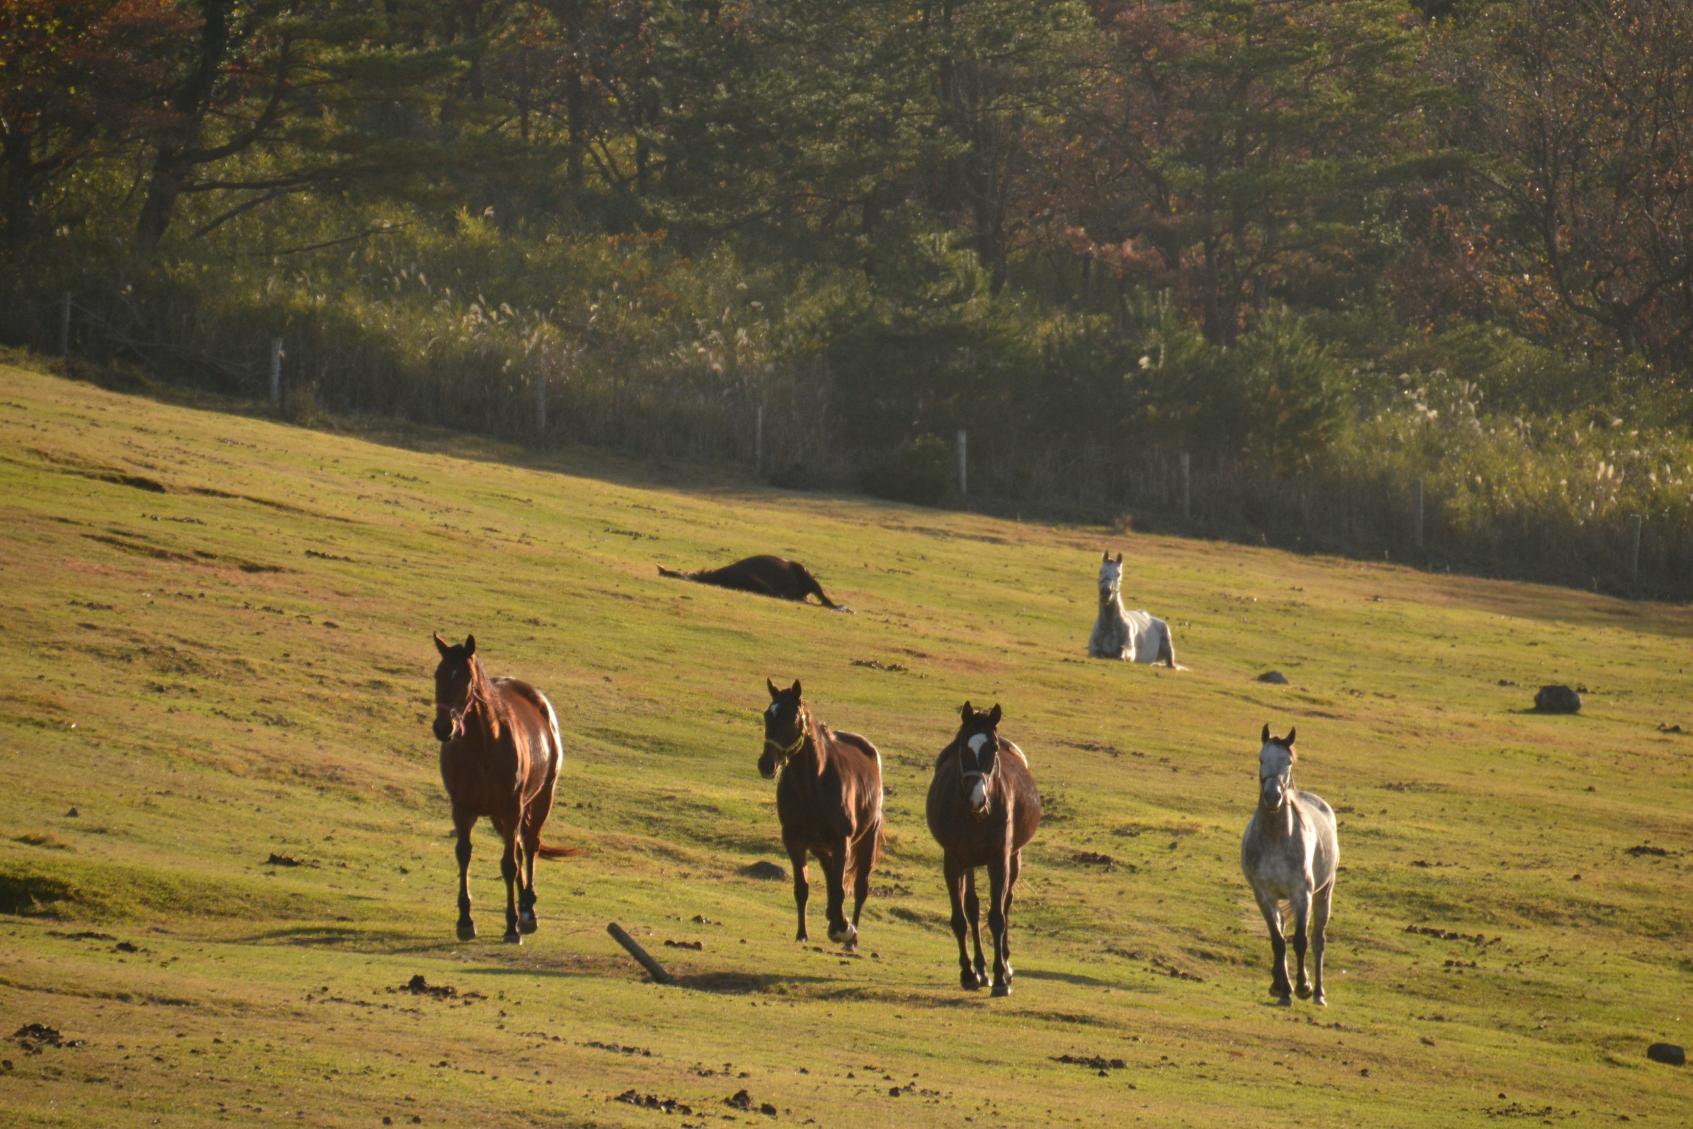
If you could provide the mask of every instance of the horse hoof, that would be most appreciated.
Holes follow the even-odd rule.
[[[1011,993],[1011,987],[1008,981],[1002,980],[995,983],[991,993],[992,997],[1008,997]]]
[[[1307,984],[1302,984],[1296,990],[1296,994],[1302,999],[1308,999],[1312,997],[1313,992],[1311,986]]]
[[[809,938],[806,929],[800,929],[795,936],[795,942],[807,942]]]
[[[961,972],[960,982],[962,988],[972,991],[979,990],[983,982],[973,971],[966,969]]]
[[[1291,996],[1286,994],[1282,994],[1275,997],[1275,1002],[1277,1006],[1286,1007],[1290,1007],[1292,1002]]]
[[[476,939],[477,935],[476,929],[473,923],[467,920],[457,924],[457,938],[461,941],[470,941]]]
[[[503,939],[504,943],[522,945],[522,935],[514,929],[508,930]]]
[[[831,927],[828,934],[830,941],[850,947],[856,942],[857,932],[855,927],[848,925],[843,929],[838,929]]]
[[[1319,993],[1313,997],[1313,1002],[1315,1006],[1326,1007],[1326,995]]]
[[[536,932],[538,928],[538,920],[534,914],[530,913],[520,916],[518,927],[520,932],[526,934],[532,934]]]

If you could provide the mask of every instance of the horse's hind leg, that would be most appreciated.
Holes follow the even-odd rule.
[[[806,925],[806,910],[809,893],[809,884],[807,879],[806,848],[787,844],[792,866],[794,898],[796,906],[798,923],[795,940],[801,942],[808,940],[808,933]]]
[[[1006,976],[1008,982],[1014,978],[1014,971],[1010,962],[1009,922],[1014,896],[1015,886],[1020,873],[1020,849],[1011,854],[1008,867],[1004,903],[1005,926],[1002,944]]]
[[[843,838],[835,843],[827,853],[819,856],[826,878],[828,934],[830,941],[849,946],[855,940],[856,932],[847,922],[844,911],[845,895],[845,873],[849,858],[848,841]]]
[[[860,837],[858,849],[854,857],[854,909],[852,919],[853,932],[856,934],[863,904],[868,895],[870,872],[875,860],[877,838],[880,833],[879,825]]]
[[[974,974],[979,984],[986,987],[989,983],[987,967],[980,941],[979,910],[979,901],[974,882],[974,868],[965,871],[964,880],[964,912],[966,916],[974,952]]]
[[[944,864],[944,876],[952,909],[951,922],[958,946],[961,986],[969,991],[981,987],[982,981],[970,964],[966,946],[966,912],[964,900],[964,891],[971,872],[947,860]],[[978,962],[980,957],[978,944]]]
[[[495,821],[504,842],[504,847],[501,859],[501,873],[505,883],[507,898],[507,929],[503,939],[506,943],[521,944],[522,938],[518,928],[517,890],[518,886],[521,818],[508,817]]]
[[[471,831],[477,819],[476,815],[454,809],[453,820],[456,837],[455,853],[458,866],[459,878],[457,937],[461,941],[475,940],[476,930],[470,913],[471,901],[468,889],[468,869],[471,858]]]
[[[1327,1005],[1323,982],[1324,956],[1326,945],[1326,930],[1330,913],[1333,889],[1333,880],[1315,895],[1312,902],[1312,923],[1311,927],[1313,960],[1314,992],[1314,1003],[1321,1007]]]
[[[1282,929],[1281,916],[1278,901],[1274,896],[1255,891],[1257,900],[1268,927],[1272,950],[1272,981],[1269,991],[1284,1004],[1291,1004],[1291,993],[1286,964],[1286,942]]]
[[[518,928],[521,933],[532,934],[538,929],[538,920],[535,910],[537,899],[534,884],[535,859],[539,849],[539,830],[535,820],[526,820],[520,839],[522,854],[522,880],[518,895]]]

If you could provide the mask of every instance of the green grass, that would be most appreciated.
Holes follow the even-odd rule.
[[[611,1100],[628,1088],[691,1106],[675,1123],[753,1122],[849,1125],[1137,1123],[1168,1125],[1685,1124],[1693,1095],[1687,1072],[1645,1060],[1649,1041],[1693,1042],[1693,734],[1688,688],[1693,611],[1202,542],[1020,523],[764,489],[722,470],[626,465],[586,451],[545,458],[436,432],[348,439],[0,367],[0,588],[6,656],[0,686],[0,1021],[49,1024],[84,1046],[4,1051],[0,1111],[7,1124],[405,1124],[666,1125],[673,1116]],[[493,835],[479,833],[472,885],[484,941],[454,942],[454,862],[429,725],[434,631],[474,634],[491,669],[535,681],[557,705],[568,754],[549,838],[587,852],[540,870],[542,930],[520,948],[502,946]],[[780,858],[771,786],[755,774],[765,676],[802,679],[819,718],[876,740],[886,759],[891,852],[876,876],[859,957],[793,943],[789,885],[740,876],[751,861]],[[1007,1001],[960,992],[936,852],[921,818],[929,767],[964,699],[1001,703],[1050,803],[1014,914],[1018,989]],[[1255,802],[1257,731],[1300,727],[1300,782],[1338,807],[1343,859],[1330,942],[1329,1009],[1271,1007],[1264,932],[1237,866],[1238,838]],[[1172,617],[1185,673],[1085,660],[1094,566],[1102,545],[1127,552],[1130,599]],[[654,562],[699,567],[756,550],[802,558],[856,617],[658,579]],[[650,985],[604,932],[612,919],[632,930],[689,986]],[[1556,679],[1590,687],[1579,717],[1526,714],[1535,686]],[[461,994],[445,1002],[392,991],[418,973]],[[1058,1055],[1125,1060],[1105,1077]],[[746,1088],[755,1111],[724,1104]],[[1253,681],[1274,667],[1290,686]]]

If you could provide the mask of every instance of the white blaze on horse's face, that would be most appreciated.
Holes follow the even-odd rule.
[[[1294,757],[1292,750],[1278,741],[1264,742],[1260,754],[1260,800],[1267,808],[1278,809],[1284,803],[1291,788],[1291,777]]]
[[[991,734],[978,733],[971,736],[966,743],[971,755],[975,771],[963,771],[963,777],[969,784],[968,802],[972,812],[978,815],[985,815],[989,806],[986,773],[991,773],[991,759],[984,768],[984,750],[994,743]]]

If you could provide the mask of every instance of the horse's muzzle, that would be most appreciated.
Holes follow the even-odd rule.
[[[443,742],[451,740],[459,736],[462,730],[462,718],[445,706],[437,706],[434,720],[432,726],[432,731],[437,739]]]
[[[767,752],[758,759],[758,770],[761,776],[766,779],[773,779],[776,775],[776,759]]]

